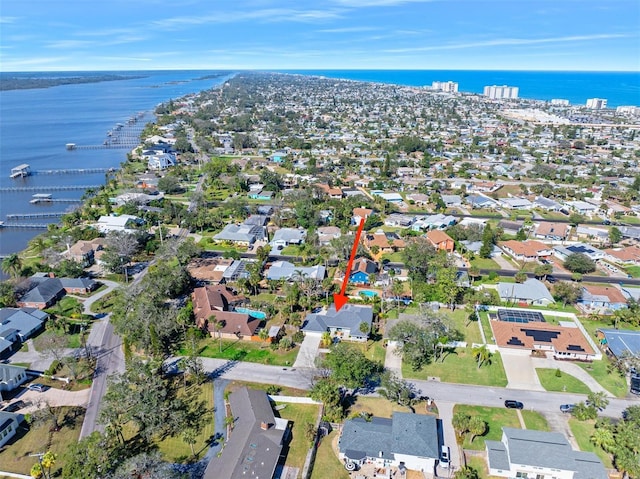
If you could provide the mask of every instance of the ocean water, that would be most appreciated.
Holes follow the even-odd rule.
[[[0,188],[18,187],[74,185],[102,185],[105,180],[105,174],[36,175],[17,179],[9,179],[11,168],[26,162],[34,170],[97,168],[118,167],[126,157],[127,149],[66,150],[65,144],[70,142],[79,145],[102,145],[109,131],[118,123],[126,124],[127,120],[139,112],[148,112],[139,122],[141,126],[153,118],[152,111],[161,102],[214,87],[230,77],[231,73],[219,78],[200,80],[212,71],[152,71],[148,72],[108,72],[123,75],[142,76],[142,78],[94,83],[66,85],[42,89],[0,91]],[[64,212],[71,206],[67,203],[57,203],[46,205],[31,205],[29,201],[34,193],[52,193],[54,198],[74,199],[83,196],[82,190],[62,191],[45,190],[29,192],[8,192],[0,190],[0,221],[5,220],[7,214],[47,212]],[[6,255],[23,249],[28,241],[42,230],[35,230],[6,227],[0,229],[0,255]],[[37,219],[27,223],[49,223],[57,220]],[[59,74],[41,73],[45,77]],[[74,72],[73,76],[85,74]],[[97,75],[88,71],[86,75]]]
[[[433,81],[451,81],[459,83],[459,92],[464,92],[481,94],[486,85],[506,85],[519,87],[519,98],[543,100],[547,101],[555,98],[566,99],[575,105],[585,105],[588,98],[604,98],[608,100],[608,106],[612,108],[624,105],[640,106],[640,72],[570,72],[548,71],[484,71],[462,70],[287,70],[284,72],[308,75],[317,75],[335,78],[396,84],[411,86],[430,86]]]
[[[95,83],[67,85],[43,89],[0,91],[0,188],[16,186],[96,185],[104,183],[105,174],[61,175],[36,175],[21,179],[9,179],[10,169],[22,163],[30,164],[32,170],[37,170],[117,167],[126,157],[126,149],[107,149],[66,151],[65,144],[71,142],[80,145],[101,145],[107,137],[106,133],[138,112],[148,112],[141,122],[151,119],[150,113],[158,103],[219,85],[233,74],[214,79],[199,79],[212,71],[147,71],[143,72],[100,72],[139,76],[143,78]],[[640,105],[640,72],[556,72],[405,70],[287,70],[293,73],[415,86],[431,85],[432,81],[457,81],[461,91],[480,93],[485,85],[506,84],[520,87],[520,97],[544,100],[563,97],[575,104],[584,104],[588,97],[608,98],[609,106]],[[66,211],[70,204],[61,203],[33,206],[29,202],[34,192],[6,192],[0,190],[0,222],[7,214]],[[0,228],[0,256],[22,250],[38,230]],[[49,191],[57,198],[80,198],[84,192],[78,190],[68,191]],[[49,77],[55,74],[48,72],[40,74],[29,73],[23,75]],[[57,75],[96,75],[95,72],[56,74]],[[33,220],[32,223],[48,223],[56,220]]]

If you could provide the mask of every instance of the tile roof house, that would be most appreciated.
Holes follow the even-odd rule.
[[[316,231],[318,237],[318,241],[320,245],[328,245],[332,239],[339,238],[342,234],[340,228],[333,226],[326,226],[322,227],[318,227]]]
[[[406,244],[396,233],[390,232],[386,232],[379,230],[374,233],[366,235],[364,241],[368,249],[370,249],[376,245],[382,253],[391,253],[404,248]]]
[[[535,231],[535,237],[537,238],[558,241],[566,240],[569,232],[569,225],[565,223],[540,222],[538,226]]]
[[[362,323],[367,324],[370,332],[373,318],[373,311],[371,306],[347,304],[337,311],[333,305],[328,309],[317,313],[312,313],[307,316],[301,329],[306,334],[310,334],[321,335],[328,331],[332,336],[350,340],[363,341],[367,340],[369,333],[363,333],[360,329]]]
[[[490,323],[496,343],[501,348],[546,351],[552,352],[555,359],[571,359],[589,361],[601,359],[602,355],[592,347],[588,340],[582,333],[580,329],[572,323],[572,327],[559,325],[554,325],[543,322],[516,322],[493,320]]]
[[[106,242],[104,238],[96,238],[90,241],[84,240],[79,240],[66,251],[63,254],[66,258],[80,263],[83,267],[87,267],[93,264],[95,252],[103,249]]]
[[[362,218],[366,221],[366,219],[373,213],[373,209],[364,208],[360,207],[362,208],[354,208],[353,211],[351,223],[354,225],[359,225]]]
[[[595,285],[584,285],[582,289],[582,297],[578,300],[578,304],[585,309],[593,311],[594,310],[606,312],[607,311],[613,311],[627,307],[627,299],[621,290],[613,286]]]
[[[439,445],[437,419],[433,416],[398,412],[394,412],[391,419],[372,416],[369,421],[359,417],[345,421],[338,443],[339,455],[340,459],[358,464],[372,463],[382,467],[386,466],[399,467],[431,474],[435,469],[436,462],[439,458]]]
[[[636,245],[632,245],[624,248],[616,249],[609,249],[605,250],[606,255],[607,253],[607,258],[616,263],[626,265],[640,265],[640,247]]]
[[[355,284],[370,284],[370,275],[378,273],[378,267],[376,263],[366,258],[359,258],[354,261],[349,277],[349,282]]]
[[[280,455],[289,435],[288,421],[274,416],[273,410],[265,392],[243,387],[229,394],[229,402],[234,421],[233,432],[219,455],[213,455],[204,473],[203,479],[244,479],[249,478],[273,479]]]
[[[33,308],[2,308],[0,311],[0,356],[4,353],[10,352],[19,348],[21,344],[43,327],[49,315],[39,309]]]
[[[233,339],[241,338],[249,340],[255,335],[261,324],[261,320],[253,317],[246,313],[232,311],[247,300],[244,296],[237,295],[230,289],[222,285],[195,288],[192,294],[192,298],[197,327],[208,331],[213,338],[219,333],[221,337]],[[216,330],[216,322],[222,326],[220,330]]]
[[[524,283],[497,283],[497,290],[502,301],[514,301],[522,303],[547,306],[555,301],[545,284],[538,280],[533,278],[529,278]]]
[[[508,240],[500,243],[499,246],[503,251],[515,259],[521,261],[529,262],[550,257],[553,253],[553,249],[545,244],[535,240],[525,241]]]
[[[565,437],[560,433],[518,429],[503,427],[502,441],[485,441],[489,468],[489,475],[499,477],[540,478],[555,477],[565,479],[607,479],[608,475],[601,461],[594,453],[588,452],[574,451]]]
[[[449,235],[442,231],[438,230],[431,230],[426,233],[426,237],[436,249],[445,251],[449,253],[454,252],[455,242]]]

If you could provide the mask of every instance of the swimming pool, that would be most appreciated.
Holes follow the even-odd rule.
[[[366,290],[363,290],[359,291],[359,294],[370,298],[376,297],[379,295],[376,291]]]
[[[237,307],[235,309],[236,312],[248,314],[250,316],[257,319],[262,319],[260,320],[266,319],[267,316],[265,312],[255,310],[251,310],[247,308]]]

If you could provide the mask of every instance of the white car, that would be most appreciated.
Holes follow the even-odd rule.
[[[442,445],[441,448],[439,465],[444,469],[449,469],[450,465],[450,449],[447,445]]]

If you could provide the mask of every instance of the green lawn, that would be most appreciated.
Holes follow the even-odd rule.
[[[343,464],[338,458],[333,449],[332,444],[339,434],[336,430],[330,434],[323,438],[318,448],[314,465],[313,470],[311,475],[311,479],[348,479],[351,477],[345,469]]]
[[[467,465],[473,467],[478,473],[478,479],[486,479],[488,476],[487,464],[484,458],[475,456],[470,456],[467,461]]]
[[[626,382],[626,379],[617,373],[611,373],[608,371],[609,359],[605,355],[601,361],[594,361],[591,363],[576,363],[581,367],[597,381],[603,387],[617,397],[621,398],[626,396],[629,392],[629,388]]]
[[[606,468],[612,468],[612,459],[610,455],[600,447],[597,447],[589,440],[595,428],[594,426],[595,422],[593,421],[579,421],[574,418],[569,418],[569,426],[574,437],[579,446],[582,451],[595,453],[602,461]]]
[[[476,257],[470,262],[472,267],[473,266],[477,267],[481,269],[490,269],[499,270],[500,266],[493,260],[489,258]]]
[[[202,341],[199,356],[213,358],[218,358],[239,361],[253,362],[257,363],[284,366],[292,365],[295,361],[299,348],[297,346],[288,351],[280,350],[272,350],[267,343],[260,342],[235,340],[227,340],[223,339],[221,349],[218,339],[208,338]],[[182,350],[180,354],[186,354]]]
[[[625,271],[633,277],[635,278],[639,278],[640,276],[640,266],[632,266],[625,268]]]
[[[536,411],[522,410],[521,413],[527,429],[537,430],[542,431],[549,431],[551,430],[545,417]]]
[[[484,333],[488,345],[489,344],[495,344],[495,341],[493,339],[493,332],[490,325],[490,321],[487,312],[480,312],[480,323]]]
[[[319,409],[319,405],[284,403],[285,408],[275,412],[282,418],[292,421],[292,436],[286,455],[286,464],[294,467],[303,468],[306,456],[311,444],[305,436],[305,431],[308,424],[315,425]]]
[[[92,313],[97,314],[103,313],[107,313],[111,311],[113,307],[115,296],[114,291],[108,294],[97,300],[91,304],[90,309]]]
[[[366,413],[385,418],[391,418],[393,412],[410,412],[410,408],[399,405],[381,397],[357,396],[356,402],[349,408],[349,416],[362,413]]]
[[[588,386],[578,379],[568,373],[560,371],[561,376],[557,378],[555,369],[540,368],[536,368],[536,372],[543,387],[548,391],[563,392],[583,394],[588,394],[591,392]]]
[[[469,313],[463,309],[458,309],[452,312],[448,309],[443,311],[443,315],[449,318],[454,328],[460,331],[464,334],[464,339],[469,345],[473,343],[480,344],[483,342],[481,337],[478,323],[474,321],[469,322],[468,319]]]
[[[59,456],[52,472],[56,478],[64,464],[64,453],[69,445],[77,442],[84,417],[84,408],[62,407],[57,409],[59,421],[63,428],[56,432],[49,432],[50,426],[49,422],[31,428],[27,422],[23,422],[19,428],[18,433],[0,452],[0,464],[3,471],[28,475],[32,466],[37,462],[37,458],[28,456],[35,452],[50,450]]]
[[[383,346],[381,341],[367,341],[366,343],[352,342],[344,341],[346,342],[341,343],[351,348],[356,348],[363,352],[365,356],[369,359],[377,362],[384,365],[385,358],[386,354],[386,350]]]
[[[485,440],[489,440],[500,441],[502,436],[502,427],[507,427],[520,428],[520,424],[515,409],[484,407],[480,406],[456,405],[454,408],[454,414],[460,412],[473,417],[479,417],[486,422],[488,426],[485,435],[474,438],[473,444],[469,442],[470,436],[465,437],[463,444],[464,449],[481,450],[485,450]]]
[[[419,371],[413,371],[409,365],[403,362],[402,369],[403,378],[427,380],[430,377],[438,377],[441,381],[445,382],[503,387],[507,386],[507,380],[499,353],[493,354],[491,365],[484,365],[478,370],[477,364],[471,353],[471,348],[457,348],[455,352],[446,356],[444,362],[432,363],[425,366]]]

